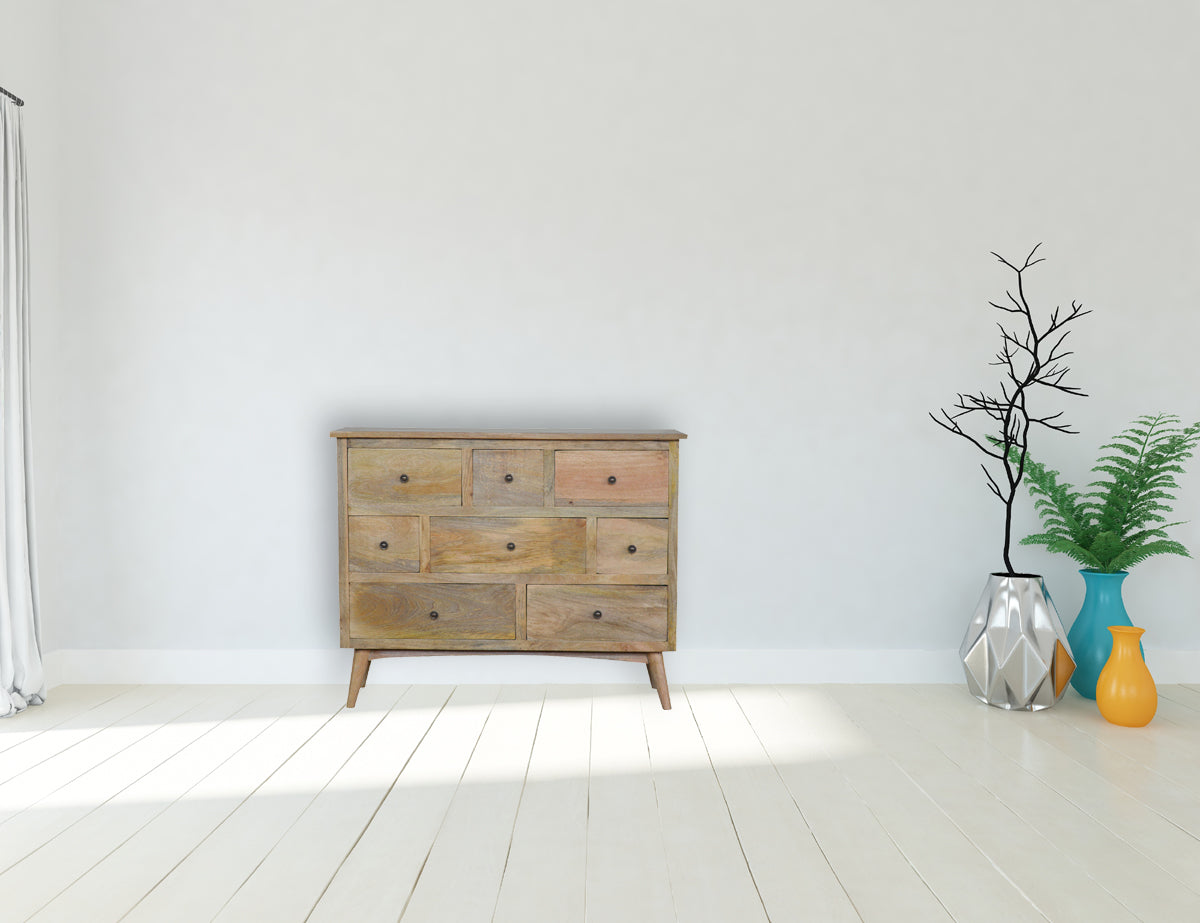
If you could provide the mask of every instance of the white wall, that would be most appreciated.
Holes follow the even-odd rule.
[[[679,647],[684,650],[947,651],[956,648],[988,572],[999,568],[1001,517],[967,445],[934,428],[925,412],[994,381],[994,299],[1010,281],[989,250],[1017,258],[1041,239],[1048,262],[1029,278],[1037,305],[1080,299],[1096,310],[1075,333],[1075,378],[1092,396],[1067,408],[1085,435],[1042,439],[1039,454],[1081,478],[1101,439],[1138,413],[1165,409],[1200,418],[1194,345],[1200,339],[1198,14],[1195,3],[1039,2],[615,2],[405,3],[329,0],[184,3],[64,2],[60,29],[62,301],[40,328],[38,408],[44,604],[55,645],[64,649],[336,649],[336,544],[333,428],[349,425],[678,427],[691,435],[682,447]],[[1174,558],[1142,565],[1127,583],[1127,603],[1149,646],[1200,652],[1200,566]],[[1068,623],[1083,592],[1070,564],[1021,548],[1017,566],[1046,572]],[[1177,536],[1200,553],[1200,477],[1187,477]]]

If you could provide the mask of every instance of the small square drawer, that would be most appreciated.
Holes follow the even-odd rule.
[[[528,506],[542,506],[544,494],[543,453],[539,450],[509,450],[475,449],[472,458],[473,502],[475,506],[513,507]]]
[[[430,521],[430,571],[447,573],[562,574],[583,573],[586,565],[586,520],[581,518],[520,518],[432,517]]]
[[[409,573],[418,571],[420,560],[420,517],[353,516],[349,519],[348,534],[349,571],[359,573],[396,572]]]
[[[414,505],[461,506],[462,452],[456,449],[400,449],[350,448],[348,452],[348,506],[351,515],[373,513],[399,513]]]
[[[649,450],[602,451],[556,451],[555,456],[554,496],[556,505],[668,505],[668,451]]]
[[[515,638],[515,588],[510,584],[384,584],[356,583],[350,585],[349,635],[358,639],[496,639],[507,640]]]
[[[527,634],[529,639],[551,639],[569,641],[667,642],[668,594],[666,586],[618,586],[602,587],[581,585],[559,586],[530,584],[527,590]]]
[[[604,574],[646,575],[666,575],[668,571],[668,519],[633,519],[599,518],[597,522],[597,573]]]

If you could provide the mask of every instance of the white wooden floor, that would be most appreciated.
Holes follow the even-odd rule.
[[[0,723],[0,921],[359,921],[543,923],[917,921],[1200,921],[1200,687],[1161,686],[1159,714],[1146,730],[1111,727],[1073,690],[1056,709],[1032,715],[988,709],[954,686],[676,687],[671,712],[662,712],[650,687],[366,687],[355,710],[343,709],[344,687],[57,687],[46,705]]]

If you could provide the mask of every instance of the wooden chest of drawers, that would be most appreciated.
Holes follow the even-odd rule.
[[[331,433],[338,445],[341,645],[355,650],[347,705],[353,707],[373,658],[476,653],[533,653],[643,661],[664,708],[671,707],[661,652],[675,649],[678,444],[686,435],[675,431],[612,433],[558,432],[486,432],[342,429]]]

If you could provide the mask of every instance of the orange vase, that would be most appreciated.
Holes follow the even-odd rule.
[[[1101,713],[1109,722],[1126,727],[1142,727],[1148,724],[1155,715],[1157,707],[1157,693],[1155,684],[1142,656],[1139,641],[1145,629],[1125,626],[1109,626],[1113,639],[1112,652],[1098,679],[1096,687],[1096,701]]]

